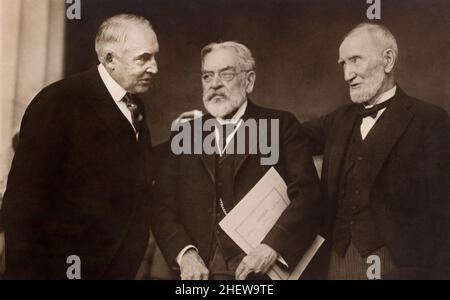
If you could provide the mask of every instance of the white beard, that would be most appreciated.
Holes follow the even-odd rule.
[[[354,90],[350,87],[350,95],[352,102],[357,103],[364,103],[369,101],[373,99],[382,86],[385,75],[382,66],[374,69],[372,73],[367,79],[365,83],[359,89]]]
[[[217,118],[223,118],[227,115],[236,110],[245,102],[246,97],[244,96],[242,97],[237,97],[229,98],[231,99],[225,101],[215,102],[214,100],[208,101],[204,101],[204,105],[207,111],[213,116]]]

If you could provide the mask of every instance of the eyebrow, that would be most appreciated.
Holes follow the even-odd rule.
[[[349,57],[348,60],[355,59],[353,58],[357,58],[361,59],[363,57],[360,55],[353,55]],[[339,58],[338,60],[338,64],[342,65],[345,61],[343,60],[345,59]]]
[[[231,66],[226,66],[226,67],[220,69],[218,70],[219,74],[220,72],[230,70],[236,68]],[[207,70],[202,70],[202,73],[205,73],[214,72],[210,70],[209,71]]]
[[[151,57],[153,55],[147,52],[146,52],[144,53],[143,53],[135,57],[138,59],[142,58],[147,59]]]

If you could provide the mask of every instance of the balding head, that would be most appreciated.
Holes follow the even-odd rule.
[[[384,51],[388,49],[392,49],[396,57],[397,61],[399,53],[398,50],[397,42],[394,36],[391,32],[386,26],[379,24],[375,23],[363,22],[357,26],[345,35],[343,42],[347,38],[353,35],[364,34],[371,38],[375,46],[381,55],[382,55]]]

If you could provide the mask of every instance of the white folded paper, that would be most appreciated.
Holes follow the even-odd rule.
[[[290,203],[287,193],[287,185],[277,171],[272,167],[235,207],[226,216],[219,224],[221,227],[238,246],[247,254],[259,245],[264,238]],[[287,272],[276,264],[271,268],[267,274],[271,279],[278,280],[297,280],[306,268],[325,239],[318,235],[315,240],[295,268],[292,273]],[[284,263],[283,259],[279,260]]]

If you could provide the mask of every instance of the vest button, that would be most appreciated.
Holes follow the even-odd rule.
[[[218,228],[216,231],[217,236],[218,235],[220,234],[220,230]]]
[[[350,208],[354,211],[357,209],[357,205],[356,207],[355,205]]]
[[[358,189],[356,189],[355,192],[356,195],[359,195],[360,194],[360,190]]]
[[[363,159],[363,157],[362,156],[358,156],[357,159],[358,161],[362,161]]]
[[[207,212],[210,213],[212,213],[212,208],[208,208]]]
[[[354,221],[350,221],[350,225],[354,225]]]

